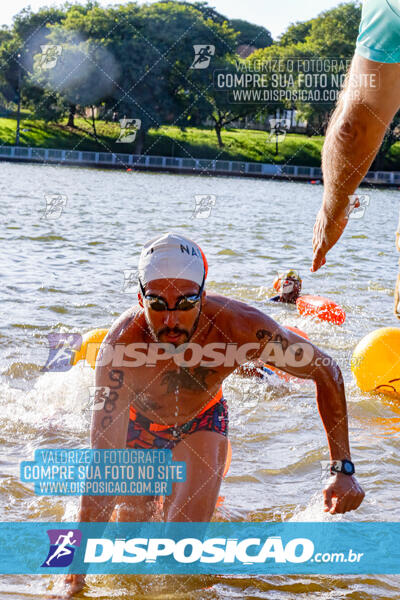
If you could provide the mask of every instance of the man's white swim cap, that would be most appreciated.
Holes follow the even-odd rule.
[[[190,239],[176,233],[169,232],[148,241],[143,248],[139,260],[138,272],[140,280],[144,286],[149,282],[156,279],[186,279],[195,282],[200,286],[207,275],[208,269],[207,261],[200,247]]]

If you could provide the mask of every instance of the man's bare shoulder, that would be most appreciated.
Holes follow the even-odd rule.
[[[249,313],[253,311],[260,312],[259,310],[247,303],[243,301],[212,292],[207,292],[207,305],[209,305],[212,310],[217,311],[219,310],[222,314],[230,316],[235,315],[243,315]]]
[[[134,305],[120,315],[110,328],[104,341],[109,344],[128,343],[141,339],[146,327],[146,323],[143,309],[138,305]]]
[[[255,322],[260,317],[265,316],[265,313],[243,301],[211,292],[207,292],[207,312],[214,317],[217,324],[224,323],[230,330],[234,331],[245,326],[253,321]]]

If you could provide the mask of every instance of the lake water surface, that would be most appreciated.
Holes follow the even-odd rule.
[[[84,410],[87,389],[93,382],[93,371],[82,364],[65,373],[40,373],[48,354],[47,334],[109,327],[117,316],[136,301],[135,294],[123,292],[124,270],[136,267],[141,247],[149,238],[173,229],[198,241],[209,261],[208,289],[242,300],[266,312],[282,324],[296,326],[305,331],[312,341],[334,357],[342,368],[346,384],[352,454],[366,498],[358,511],[332,517],[323,512],[319,461],[328,459],[326,439],[316,405],[313,382],[273,385],[232,375],[223,385],[230,412],[230,436],[233,452],[231,468],[221,487],[221,502],[214,516],[216,520],[247,521],[400,521],[400,404],[360,393],[351,379],[350,358],[357,341],[372,329],[399,324],[392,312],[394,284],[398,270],[395,236],[399,208],[398,190],[369,190],[370,202],[363,218],[352,220],[337,247],[328,255],[328,265],[315,274],[310,273],[312,229],[323,186],[268,180],[107,171],[65,167],[4,163],[0,164],[1,219],[3,224],[0,236],[2,329],[0,333],[0,422],[1,426],[0,521],[51,521],[74,520],[77,498],[35,496],[31,486],[19,482],[19,462],[32,459],[37,447],[89,447],[89,412]],[[216,576],[90,576],[87,597],[127,600],[131,598],[187,598],[196,599],[260,598],[273,599],[400,599],[400,576]],[[330,296],[344,307],[348,317],[342,328],[299,316],[293,308],[267,303],[276,271],[285,267],[298,268],[303,278],[303,292]],[[49,576],[1,576],[0,600],[42,598],[50,581]],[[62,194],[68,199],[61,216],[55,220],[44,219],[45,194]],[[195,195],[215,195],[216,201],[208,218],[194,218]]]

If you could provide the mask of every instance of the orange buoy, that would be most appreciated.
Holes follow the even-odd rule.
[[[298,298],[296,302],[297,310],[301,316],[315,316],[320,319],[334,324],[341,325],[344,323],[346,316],[345,311],[335,302],[327,298],[321,296],[307,295],[303,295]]]

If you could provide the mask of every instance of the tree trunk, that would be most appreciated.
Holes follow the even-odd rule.
[[[217,122],[215,125],[215,129],[217,137],[218,143],[219,148],[223,148],[224,146],[221,135],[222,126],[221,124]]]
[[[384,165],[386,156],[386,152],[384,149],[380,149],[374,160],[371,165],[369,170],[375,171],[379,171],[384,169]]]
[[[94,136],[96,139],[97,141],[97,135],[95,122],[94,107],[92,104],[91,108],[92,114],[92,124]]]
[[[140,155],[142,154],[144,148],[145,138],[145,133],[144,129],[140,128],[137,132],[136,138],[135,141],[135,154]]]
[[[327,111],[324,115],[324,117],[322,127],[322,135],[325,136],[327,136],[326,135],[330,120],[330,113],[328,112]]]
[[[72,104],[69,107],[69,112],[67,125],[74,128],[75,126],[74,121],[74,117],[76,113],[76,105]]]
[[[311,123],[309,119],[307,119],[306,133],[307,137],[312,137],[312,136],[314,132],[313,124]]]
[[[385,135],[383,139],[382,143],[374,160],[369,170],[383,170],[385,166],[387,156],[393,143],[395,142],[391,128]]]

